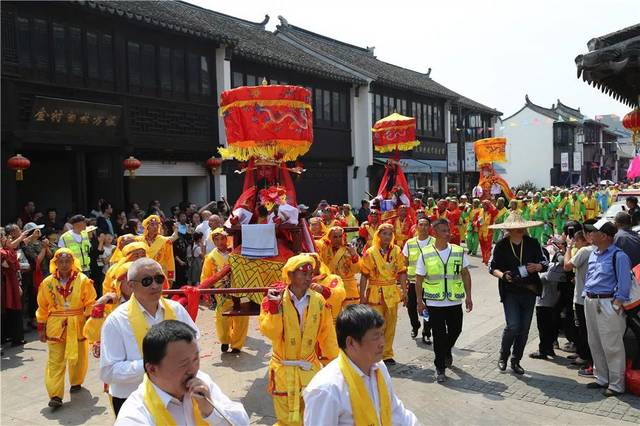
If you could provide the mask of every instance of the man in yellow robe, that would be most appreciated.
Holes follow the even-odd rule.
[[[229,317],[223,316],[224,312],[233,309],[233,299],[227,295],[216,295],[217,302],[216,313],[216,329],[218,337],[220,340],[222,352],[227,352],[231,346],[231,353],[239,353],[244,344],[248,330],[249,316],[237,316]],[[215,274],[220,273],[223,268],[228,267],[229,263],[228,258],[232,250],[227,246],[228,236],[223,228],[218,228],[210,232],[210,237],[214,243],[215,247],[205,258],[200,279],[201,283]],[[229,282],[229,277],[228,275],[217,283],[216,287],[225,287]]]
[[[585,220],[593,219],[597,217],[599,213],[599,207],[597,199],[593,195],[592,189],[586,190],[586,194],[582,201],[586,211],[585,216]]]
[[[361,277],[360,284],[360,303],[369,305],[383,316],[385,323],[385,346],[383,358],[386,365],[395,365],[393,346],[397,321],[398,305],[401,301],[405,305],[407,294],[401,294],[400,288],[405,288],[407,272],[406,260],[399,247],[394,244],[394,229],[392,224],[381,224],[375,234],[372,245],[364,254],[360,264]]]
[[[331,273],[327,266],[322,262],[318,253],[309,253],[314,259],[314,274],[310,288],[321,294],[324,298],[331,311],[334,324],[342,308],[346,293],[342,279],[338,275]]]
[[[48,358],[45,373],[45,383],[50,400],[48,405],[55,410],[62,406],[66,368],[68,363],[69,369],[70,393],[80,391],[87,371],[88,361],[88,349],[87,342],[82,333],[85,320],[90,314],[97,295],[92,281],[81,272],[80,263],[66,247],[57,250],[50,262],[51,275],[44,279],[39,288],[37,298],[38,305],[36,316],[40,341],[48,344]]]
[[[259,320],[260,332],[272,342],[272,356],[269,366],[268,381],[268,390],[271,394],[277,419],[276,425],[302,425],[303,419],[302,392],[322,366],[316,351],[316,344],[329,360],[335,359],[339,353],[333,321],[330,311],[322,295],[309,289],[313,275],[314,258],[306,254],[300,254],[289,259],[283,268],[282,273],[283,282],[274,284],[263,301]]]
[[[346,292],[347,293],[342,305],[355,304],[359,303],[360,297],[358,286],[355,276],[359,271],[359,257],[354,247],[344,242],[344,230],[340,227],[333,227],[318,245],[318,251],[322,263],[326,265],[331,273],[341,277]]]
[[[160,231],[162,224],[160,217],[156,215],[151,215],[143,221],[144,234],[136,238],[141,241],[147,244],[147,256],[152,259],[156,260],[162,267],[163,271],[171,286],[171,284],[175,278],[175,263],[173,251],[173,238],[161,235]]]

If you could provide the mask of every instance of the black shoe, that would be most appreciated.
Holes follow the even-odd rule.
[[[411,337],[412,339],[416,338],[419,328],[413,328],[411,332]]]
[[[229,349],[229,344],[222,344],[221,347],[221,351],[226,353]]]
[[[436,369],[436,373],[435,378],[436,378],[436,382],[441,383],[445,382],[446,381],[446,377],[445,370],[442,370]]]
[[[550,356],[545,353],[538,351],[531,353],[529,355],[530,358],[537,359],[549,360],[550,358],[548,357]]]
[[[241,353],[241,350],[236,348],[232,348],[231,351],[232,354],[237,354]]]
[[[514,361],[512,360],[511,364],[511,368],[515,374],[521,375],[525,374],[525,370],[520,366],[519,361]]]
[[[592,382],[590,383],[589,383],[585,386],[589,389],[601,389],[608,388],[608,384],[601,384],[597,382]]]
[[[26,340],[22,340],[18,341],[14,341],[11,343],[11,347],[16,347],[25,345],[27,343]]]
[[[61,407],[62,405],[62,399],[58,397],[54,397],[52,398],[51,398],[48,404],[48,406],[55,410]]]
[[[448,355],[445,359],[445,367],[447,368],[451,368],[453,364],[453,360],[452,355]]]
[[[386,366],[392,366],[396,365],[396,361],[392,358],[387,358],[389,359],[385,359],[384,362]]]
[[[82,385],[78,384],[79,385],[72,385],[70,388],[70,393],[74,393],[78,392],[82,390]]]
[[[424,336],[423,334],[422,339],[423,343],[425,343],[427,345],[431,345],[432,343],[431,338],[428,336]]]
[[[505,372],[507,367],[507,360],[505,359],[499,359],[498,362],[498,367],[501,372]]]
[[[608,388],[603,393],[604,396],[607,397],[618,396],[623,395],[623,392],[619,392]]]

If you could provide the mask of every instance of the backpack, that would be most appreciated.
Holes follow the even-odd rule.
[[[640,305],[640,284],[631,270],[630,272],[631,278],[631,282],[629,294],[629,301],[624,303],[623,307],[626,312]],[[619,249],[614,252],[612,257],[613,269],[615,278],[617,283],[618,278],[616,266],[617,256],[618,252],[623,251]]]

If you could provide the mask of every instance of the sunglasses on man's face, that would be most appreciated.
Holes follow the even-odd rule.
[[[154,276],[147,276],[142,278],[137,282],[141,283],[143,287],[148,287],[155,281],[156,284],[161,285],[164,283],[165,279],[164,275],[160,274],[158,274]]]

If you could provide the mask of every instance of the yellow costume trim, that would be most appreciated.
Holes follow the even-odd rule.
[[[406,125],[402,125],[386,127],[376,128],[372,128],[372,132],[382,132],[390,130],[402,130],[411,128],[415,128],[415,124],[408,124]]]
[[[348,386],[355,426],[383,426],[392,425],[390,396],[382,373],[380,369],[376,370],[377,387],[380,401],[380,415],[381,421],[379,421],[372,399],[365,387],[364,381],[355,370],[349,361],[345,353],[341,351],[337,362]]]
[[[382,153],[391,152],[397,149],[400,151],[405,151],[410,150],[420,145],[420,141],[411,141],[397,144],[396,143],[385,145],[380,146],[378,145],[374,145],[375,151]]]
[[[274,158],[278,157],[282,161],[293,161],[299,157],[307,153],[311,145],[311,141],[303,140],[275,140],[267,144],[260,143],[253,140],[233,142],[226,148],[218,148],[218,151],[224,159],[234,158],[241,161],[248,161],[251,157],[264,158]]]
[[[219,107],[219,115],[222,116],[227,110],[231,108],[251,106],[252,107],[257,105],[262,107],[267,106],[282,106],[294,108],[299,109],[304,109],[312,111],[311,105],[303,101],[281,100],[238,100],[227,105]]]

